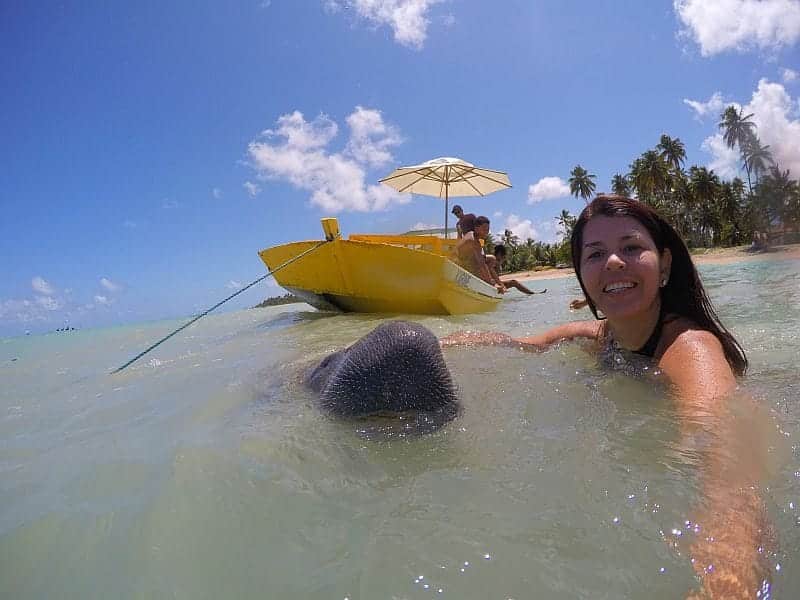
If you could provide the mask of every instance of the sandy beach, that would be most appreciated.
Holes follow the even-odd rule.
[[[747,251],[748,246],[742,246],[726,248],[714,248],[694,253],[692,257],[696,265],[709,264],[725,264],[744,261],[752,261],[800,259],[800,243],[791,245],[773,246],[767,251],[752,253]],[[555,279],[574,276],[574,269],[552,269],[541,271],[525,271],[501,275],[505,279],[517,279],[521,281]]]

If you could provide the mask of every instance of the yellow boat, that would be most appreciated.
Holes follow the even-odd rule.
[[[432,236],[350,235],[347,240],[341,238],[336,218],[321,219],[326,242],[308,241],[289,243],[262,250],[259,255],[270,272],[296,258],[274,274],[276,281],[287,290],[318,309],[350,312],[453,315],[493,311],[503,298],[495,288],[454,263],[448,257],[454,248],[457,240],[447,240]]]

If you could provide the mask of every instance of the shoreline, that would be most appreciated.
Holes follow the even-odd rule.
[[[772,246],[768,251],[752,253],[746,251],[749,246],[742,246],[726,248],[709,248],[702,252],[691,255],[695,265],[714,264],[727,264],[741,262],[770,261],[792,259],[796,260],[800,259],[800,244]],[[523,271],[500,275],[504,279],[516,279],[522,281],[530,281],[554,279],[559,279],[574,276],[574,268],[550,269],[542,271]]]

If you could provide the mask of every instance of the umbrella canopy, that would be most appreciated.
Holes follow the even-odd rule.
[[[503,172],[476,167],[472,164],[459,158],[449,157],[440,157],[418,165],[399,168],[379,181],[401,192],[407,192],[439,197],[445,199],[445,237],[447,237],[448,203],[449,197],[464,196],[483,196],[502,189],[510,188],[511,184],[507,174]]]

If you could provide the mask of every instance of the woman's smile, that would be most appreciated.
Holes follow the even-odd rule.
[[[638,285],[634,282],[630,281],[616,281],[606,285],[603,289],[603,293],[619,295],[626,292],[636,287]]]

